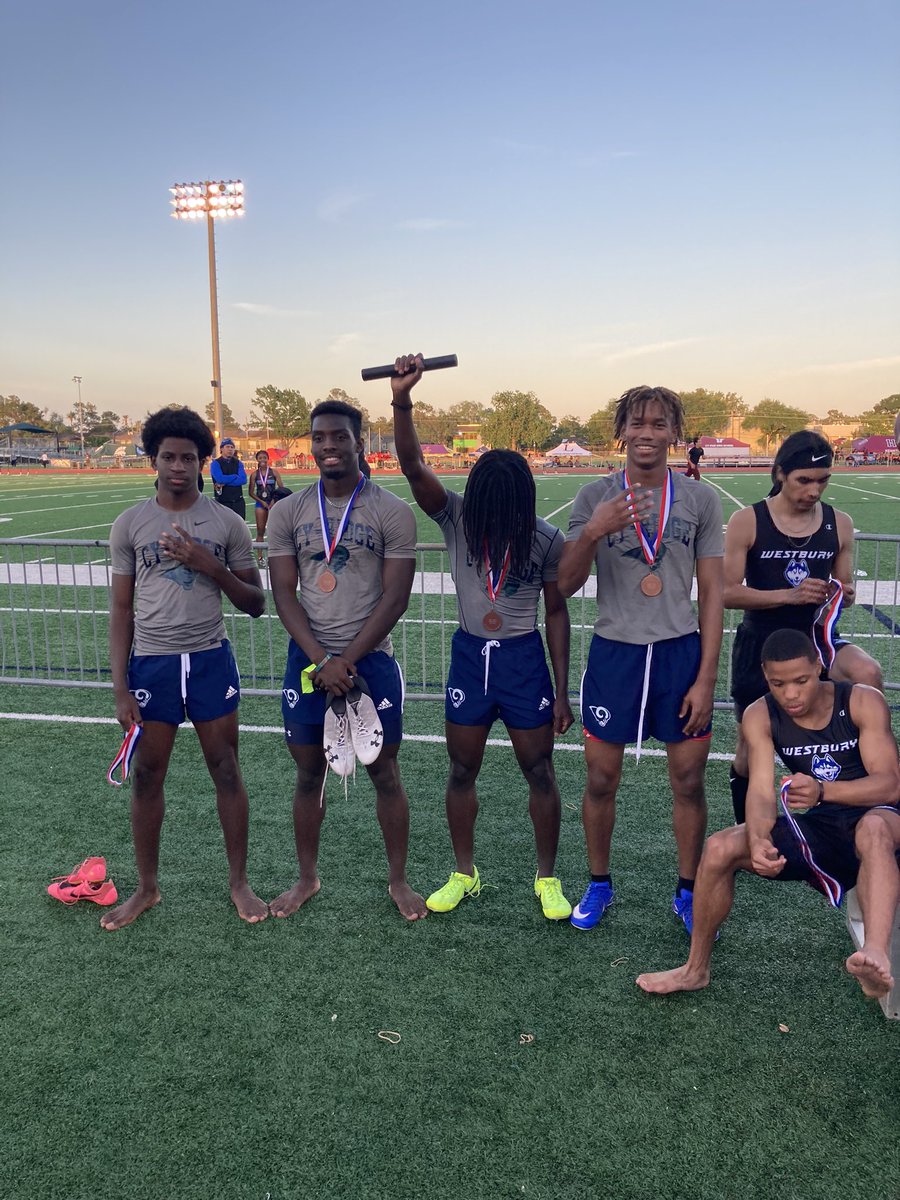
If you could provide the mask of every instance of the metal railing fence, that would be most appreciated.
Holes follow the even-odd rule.
[[[111,687],[107,647],[110,576],[109,542],[105,540],[21,539],[0,539],[0,682],[85,687]],[[451,636],[457,627],[455,590],[447,568],[447,554],[443,543],[421,543],[417,548],[416,574],[408,610],[393,632],[394,650],[404,674],[409,700],[442,700],[449,662]],[[841,635],[863,647],[882,664],[887,689],[900,690],[900,535],[857,534],[855,549],[857,603],[845,611],[840,622]],[[266,614],[258,621],[236,611],[225,601],[227,633],[234,646],[246,695],[279,695],[288,640],[270,598]],[[568,602],[572,626],[570,693],[576,696],[593,632],[596,579],[592,576],[583,590]],[[717,707],[729,707],[731,638],[740,614],[726,611],[726,627],[716,695]]]

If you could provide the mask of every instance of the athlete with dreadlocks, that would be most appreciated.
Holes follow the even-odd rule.
[[[596,563],[598,614],[581,692],[587,778],[582,809],[591,880],[571,919],[576,928],[593,929],[614,897],[608,863],[625,746],[636,741],[639,758],[643,736],[651,735],[666,744],[679,875],[672,911],[691,929],[693,884],[706,830],[704,774],[709,751],[713,698],[723,626],[722,573],[723,538],[721,504],[708,484],[690,481],[667,466],[668,446],[683,438],[683,410],[679,396],[664,387],[636,387],[622,394],[615,413],[615,435],[626,451],[626,467],[582,488],[575,500],[559,571],[559,589],[568,597],[582,587]],[[695,570],[698,590],[698,616],[690,603]]]
[[[448,491],[424,460],[412,418],[411,390],[422,376],[422,356],[404,356],[395,362],[399,376],[392,379],[395,447],[401,468],[420,507],[439,524],[449,551],[451,575],[456,586],[460,627],[454,634],[445,706],[446,738],[451,767],[446,792],[446,811],[456,864],[448,882],[426,899],[429,910],[448,913],[465,897],[478,895],[482,883],[474,861],[474,828],[479,807],[475,787],[491,725],[499,717],[505,724],[529,791],[529,809],[538,854],[534,891],[548,920],[564,920],[572,911],[555,871],[562,808],[552,761],[554,733],[563,734],[574,721],[567,697],[570,629],[567,607],[556,582],[563,541],[562,532],[536,516],[535,484],[523,456],[504,449],[485,452],[470,472],[464,496]],[[556,686],[552,685],[537,621],[538,602],[544,593],[547,640]]]

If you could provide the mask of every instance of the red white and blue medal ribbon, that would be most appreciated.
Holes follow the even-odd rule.
[[[336,547],[342,537],[347,525],[351,511],[358,496],[365,485],[366,479],[364,475],[360,474],[358,482],[342,515],[334,536],[332,537],[326,511],[324,493],[321,478],[318,484],[318,498],[325,562],[329,565]]]
[[[487,572],[486,581],[487,593],[493,607],[509,572],[511,559],[510,547],[507,546],[502,563],[498,572],[493,571],[486,545],[484,551],[484,564]]]
[[[788,806],[787,797],[790,786],[789,777],[781,784],[780,795],[782,808],[789,825],[799,844],[803,858],[810,869],[831,906],[839,908],[842,902],[844,890],[841,884],[818,866],[807,841],[802,832],[796,819]]]
[[[650,536],[641,521],[637,520],[633,522],[646,561],[651,568],[654,566],[659,551],[674,499],[674,483],[671,469],[667,467],[667,476],[666,483],[662,490],[661,501],[655,542],[651,544]],[[623,471],[622,488],[626,491],[633,491],[626,469]]]
[[[142,732],[142,727],[134,723],[125,735],[119,750],[107,773],[108,782],[115,786],[121,786],[127,779],[135,749]],[[121,780],[113,777],[116,770],[121,767]]]
[[[842,610],[843,600],[843,586],[839,581],[831,579],[835,589],[834,593],[816,613],[813,626],[813,640],[822,666],[828,672],[832,666],[837,652],[834,634]]]

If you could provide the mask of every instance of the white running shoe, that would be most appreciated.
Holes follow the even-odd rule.
[[[353,773],[356,761],[353,747],[350,740],[347,704],[343,697],[334,697],[329,700],[326,710],[324,721],[323,744],[327,765],[339,776],[345,778]]]
[[[384,737],[383,728],[367,684],[357,675],[353,681],[354,685],[346,697],[347,718],[349,722],[350,737],[355,755],[363,765],[368,766],[376,761],[381,751]]]

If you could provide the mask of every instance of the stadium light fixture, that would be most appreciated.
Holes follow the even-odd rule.
[[[224,434],[220,360],[214,224],[216,219],[226,219],[244,215],[244,186],[241,180],[207,180],[201,183],[177,183],[169,189],[173,197],[170,203],[173,209],[171,216],[176,219],[197,220],[206,217],[208,240],[210,297],[212,345],[213,395],[215,434],[217,444]]]

